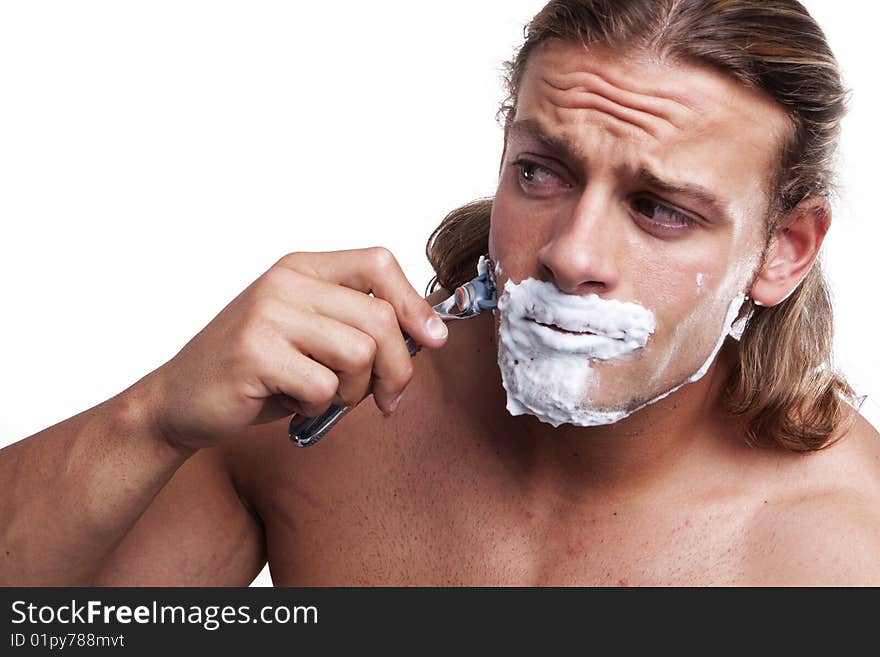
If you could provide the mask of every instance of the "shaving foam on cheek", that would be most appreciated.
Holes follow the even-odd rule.
[[[498,303],[500,317],[498,361],[508,398],[507,409],[512,415],[533,414],[541,421],[557,427],[565,422],[579,426],[591,426],[614,423],[632,411],[598,408],[590,405],[588,391],[592,376],[591,361],[621,358],[643,348],[656,327],[653,313],[636,303],[602,299],[595,295],[580,296],[563,294],[551,283],[530,278],[516,285],[508,279]]]

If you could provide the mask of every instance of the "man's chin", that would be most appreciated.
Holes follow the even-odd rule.
[[[582,400],[569,404],[564,400],[549,397],[539,391],[533,391],[533,394],[522,394],[515,389],[508,389],[507,411],[512,415],[532,415],[542,422],[555,428],[565,424],[581,427],[604,426],[614,424],[624,419],[641,407],[639,403],[629,401],[612,405],[603,405],[592,403],[586,403]]]
[[[513,415],[532,415],[543,423],[556,427],[567,425],[584,427],[613,425],[641,412],[648,407],[666,398],[691,382],[691,377],[686,377],[676,383],[637,397],[631,397],[632,391],[628,391],[629,395],[614,395],[609,390],[595,389],[591,391],[593,396],[588,400],[581,399],[567,403],[564,399],[552,398],[546,394],[546,389],[529,388],[529,392],[525,394],[514,386],[508,390],[507,410]]]

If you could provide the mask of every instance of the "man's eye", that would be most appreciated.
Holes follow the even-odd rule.
[[[550,168],[536,162],[525,160],[518,160],[511,165],[517,170],[519,180],[521,185],[532,188],[541,187],[539,188],[557,187],[568,188],[568,184]]]
[[[654,226],[658,227],[662,230],[677,230],[691,227],[696,223],[694,219],[665,205],[661,204],[650,198],[641,197],[633,201],[633,206],[637,213],[642,216],[647,218]]]

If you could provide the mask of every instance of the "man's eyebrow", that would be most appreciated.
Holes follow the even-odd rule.
[[[701,206],[708,208],[717,217],[728,222],[732,220],[727,212],[725,203],[709,190],[701,186],[687,183],[672,183],[663,180],[644,167],[639,169],[636,178],[644,184],[662,194],[686,197],[691,199]]]
[[[522,119],[514,122],[509,126],[507,132],[508,138],[524,138],[533,140],[549,150],[572,157],[583,155],[579,147],[571,140],[567,138],[549,134],[535,119]]]
[[[636,179],[659,193],[689,198],[699,205],[707,208],[720,219],[727,221],[731,220],[726,208],[726,204],[708,189],[698,185],[687,183],[673,183],[664,180],[643,166],[637,172]],[[550,134],[535,119],[523,119],[513,122],[508,129],[508,138],[521,138],[530,139],[549,150],[571,158],[582,157],[582,150],[571,140],[565,137]]]

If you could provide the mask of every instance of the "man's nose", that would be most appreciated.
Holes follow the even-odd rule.
[[[599,193],[586,193],[579,199],[577,205],[557,222],[550,240],[538,251],[538,263],[547,270],[553,281],[560,290],[569,294],[606,293],[614,289],[619,283],[619,252],[622,241],[618,219],[612,215],[612,203]]]

